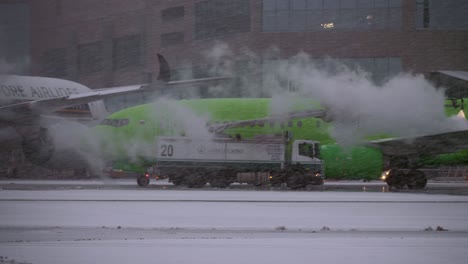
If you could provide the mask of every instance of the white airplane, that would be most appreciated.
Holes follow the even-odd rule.
[[[26,158],[34,164],[43,165],[52,157],[55,148],[48,129],[48,124],[70,119],[63,117],[63,113],[67,112],[66,108],[82,105],[87,106],[86,112],[91,113],[90,120],[99,120],[105,117],[108,113],[102,100],[107,98],[145,91],[156,91],[159,87],[215,81],[226,78],[221,77],[176,81],[169,81],[170,77],[169,65],[162,55],[157,54],[160,66],[159,74],[156,83],[99,89],[91,89],[81,84],[71,81],[55,78],[9,75],[0,75],[0,129],[13,129],[21,137],[23,150]],[[3,146],[5,152],[6,141],[11,140],[0,133],[0,142]],[[62,112],[62,117],[57,115]]]

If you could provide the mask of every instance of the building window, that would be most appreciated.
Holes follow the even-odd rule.
[[[369,77],[374,83],[378,85],[395,76],[402,71],[402,62],[400,57],[378,57],[374,58],[340,58],[335,60],[346,66],[352,71],[361,70],[367,72]],[[295,65],[293,60],[284,59],[276,60],[266,60],[263,61],[263,86],[265,91],[278,92],[276,89],[292,92],[300,90],[300,81],[299,83],[289,77],[288,71],[294,70]],[[330,64],[330,66],[324,59],[311,59],[310,63],[315,65],[319,69],[327,69],[331,73],[342,70],[339,68],[334,68],[339,65]],[[283,74],[275,74],[277,73],[285,73]]]
[[[289,31],[293,32],[312,31],[340,29],[363,29],[368,30],[372,29],[393,28],[397,28],[401,26],[401,0],[296,0],[263,0],[263,20],[262,27],[264,32],[270,32]]]
[[[416,28],[422,28],[438,29],[467,30],[468,28],[468,1],[464,0],[417,0],[416,5],[417,9],[416,18]]]
[[[81,44],[78,47],[78,68],[79,74],[87,74],[99,72],[102,70],[103,64],[103,51],[101,42],[93,42],[95,43]]]
[[[113,40],[113,66],[114,70],[116,70],[134,66],[139,66],[141,63],[140,54],[141,56],[141,39],[140,35],[130,35],[132,36],[127,36],[119,38]]]
[[[184,17],[185,13],[184,8],[184,6],[180,6],[176,7],[173,7],[165,9],[161,11],[161,15],[162,21],[166,22],[176,20]]]
[[[67,52],[65,48],[56,48],[58,49],[53,49],[46,51],[42,54],[42,70],[44,75],[50,77],[67,77]]]
[[[379,84],[388,79],[398,74],[402,71],[402,65],[401,58],[397,57],[370,57],[368,58],[342,58],[338,60],[352,70],[362,70],[368,73],[370,78],[377,84]]]
[[[375,83],[379,84],[388,79],[398,74],[402,71],[402,65],[401,58],[391,57],[379,57],[377,58],[355,58],[343,59],[342,62],[346,65],[352,70],[361,69],[369,73],[371,78]]]
[[[228,1],[220,0],[210,0],[195,4],[195,39],[204,39],[242,33],[250,31],[250,0],[232,0]]]
[[[182,44],[184,43],[184,33],[182,32],[173,32],[171,33],[166,33],[161,35],[161,46],[166,47]]]

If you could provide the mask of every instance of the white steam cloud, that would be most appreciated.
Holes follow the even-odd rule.
[[[170,131],[176,135],[181,135],[199,138],[209,138],[213,136],[209,131],[206,125],[210,118],[208,115],[198,115],[191,109],[170,98],[159,98],[152,104],[153,116],[160,116],[158,122],[160,126],[163,130]],[[161,116],[162,112],[164,116]]]
[[[28,71],[29,65],[30,65],[30,61],[28,57],[19,57],[13,62],[6,61],[5,59],[1,58],[0,59],[0,75],[9,74],[23,74]]]
[[[307,54],[301,53],[288,60],[267,60],[278,57],[278,50],[274,49],[263,55],[264,60],[263,64],[259,64],[259,57],[248,51],[241,51],[242,56],[247,62],[243,65],[249,65],[246,72],[240,72],[232,65],[235,58],[240,59],[225,44],[221,44],[206,54],[212,65],[228,65],[222,69],[215,70],[236,77],[236,88],[242,92],[241,97],[256,97],[260,94],[272,98],[272,114],[284,113],[291,110],[294,103],[294,98],[309,98],[319,101],[321,105],[325,106],[334,119],[333,124],[332,135],[341,145],[349,145],[360,143],[365,137],[383,133],[394,136],[410,136],[431,134],[464,129],[468,129],[467,121],[453,118],[447,118],[444,112],[444,89],[438,89],[421,75],[401,74],[388,79],[379,86],[372,81],[371,74],[360,69],[353,70],[338,61],[331,59],[326,59],[319,64]],[[225,87],[217,86],[217,90],[229,90]],[[214,60],[224,60],[224,63],[215,63]],[[263,81],[263,85],[259,85],[259,79]]]
[[[132,123],[134,132],[133,136],[123,135],[122,139],[111,137],[105,134],[101,135],[100,139],[106,142],[105,153],[118,153],[123,150],[127,159],[131,162],[137,162],[143,157],[150,160],[155,158],[156,142],[152,141],[148,142],[148,134],[151,136],[156,135],[165,136],[186,136],[199,139],[206,139],[214,136],[209,131],[206,125],[210,116],[196,114],[192,109],[184,105],[179,101],[170,98],[160,97],[150,104],[150,112],[146,116],[147,119],[138,120],[132,119],[132,122],[138,122],[139,124]],[[114,140],[119,140],[119,142],[114,142]],[[95,153],[99,153],[98,149]],[[110,157],[103,157],[105,159]]]
[[[16,65],[11,64],[6,62],[5,60],[1,59],[0,60],[0,74],[8,74],[12,72],[16,69]]]
[[[146,124],[142,125],[142,130],[137,129],[135,137],[126,141],[124,146],[127,156],[132,161],[137,161],[139,157],[147,157],[154,158],[155,154],[155,149],[154,142],[141,141],[142,136],[138,133],[146,133],[148,129],[155,129],[157,135],[178,136],[186,136],[196,138],[211,138],[212,134],[208,130],[206,126],[208,120],[209,120],[208,116],[200,116],[194,113],[193,110],[185,106],[170,98],[163,97],[155,100],[151,105],[151,112],[148,117],[155,121],[157,127],[153,128],[147,127],[151,124],[145,120],[140,120]]]
[[[329,110],[334,119],[334,127],[332,134],[340,143],[350,144],[366,136],[384,133],[399,136],[411,136],[438,133],[464,129],[468,129],[468,123],[464,120],[447,118],[444,111],[444,90],[435,87],[421,75],[400,74],[379,85],[371,81],[368,73],[360,71],[352,71],[348,68],[333,61],[325,62],[332,65],[333,72],[325,71],[331,67],[319,68],[311,62],[310,57],[305,54],[298,54],[292,61],[287,72],[289,78],[298,84],[299,89],[297,93],[305,95],[317,100]]]
[[[48,162],[48,165],[53,168],[55,163],[61,163],[76,169],[88,169],[90,173],[97,175],[101,175],[101,171],[105,166],[105,162],[101,155],[99,140],[95,131],[89,127],[77,122],[63,120],[57,123],[48,126],[48,131],[55,148],[52,160]]]

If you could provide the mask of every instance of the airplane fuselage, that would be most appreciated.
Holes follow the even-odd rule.
[[[19,104],[27,102],[45,100],[55,98],[66,98],[71,95],[78,94],[82,94],[92,92],[90,88],[78,83],[66,80],[53,78],[28,76],[10,75],[0,75],[0,107],[15,104]],[[104,117],[107,113],[102,111],[105,107],[102,101],[97,101],[86,104],[69,107],[59,110],[54,114],[67,117],[75,117],[79,116],[97,119]],[[1,109],[4,116],[13,116],[20,117],[22,114],[22,108],[12,110]]]
[[[5,101],[18,100],[37,100],[69,96],[69,95],[83,93],[91,91],[88,87],[77,83],[61,79],[48,78],[44,77],[20,76],[14,75],[4,75],[0,77],[0,98]]]

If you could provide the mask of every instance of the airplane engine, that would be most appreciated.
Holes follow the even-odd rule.
[[[54,143],[51,137],[47,128],[40,127],[38,131],[25,136],[22,143],[23,152],[25,156],[25,158],[29,160],[32,164],[41,166],[45,163],[50,160],[54,153],[55,149]]]
[[[45,168],[55,170],[78,170],[89,169],[89,161],[76,147],[76,145],[67,145],[64,140],[70,131],[66,131],[62,135],[57,132],[57,126],[47,128],[41,127],[32,133],[23,133],[22,147],[24,156],[31,164]],[[82,133],[83,131],[77,129],[77,125],[72,128]],[[67,127],[65,125],[60,127]]]

